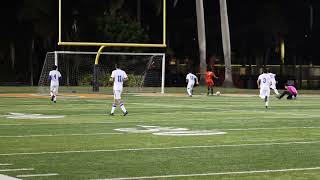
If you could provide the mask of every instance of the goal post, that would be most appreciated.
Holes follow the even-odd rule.
[[[104,47],[124,47],[129,48],[127,47],[140,48],[167,48],[166,41],[166,23],[167,15],[166,10],[167,10],[166,6],[167,6],[166,0],[162,0],[162,42],[155,41],[155,43],[150,42],[141,42],[137,41],[131,42],[127,40],[120,40],[125,42],[83,42],[82,40],[76,41],[71,41],[64,39],[62,35],[63,19],[62,15],[65,14],[61,11],[63,10],[62,0],[58,0],[58,10],[59,8],[58,15],[58,45],[61,46],[96,46],[100,47],[99,51],[94,53],[96,56],[94,65],[92,62],[93,78],[92,85],[95,92],[99,91],[99,75],[101,64],[97,63],[99,60],[101,54],[108,55],[105,53],[101,53]],[[165,69],[165,55],[161,54],[162,59],[161,82],[161,93],[164,93],[164,87],[165,75],[164,77]],[[139,56],[147,56],[147,54],[140,54]],[[43,82],[40,82],[42,78],[40,78],[39,85]],[[57,64],[62,61],[58,60]],[[57,60],[60,57],[56,57]],[[111,55],[113,54],[108,54]]]
[[[165,83],[165,53],[143,53],[121,52],[101,52],[99,55],[99,63],[96,63],[97,52],[66,51],[55,51],[53,52],[48,52],[46,55],[41,73],[38,84],[40,90],[43,92],[43,90],[48,88],[49,84],[48,75],[53,65],[57,65],[59,70],[62,74],[62,78],[60,82],[60,86],[64,86],[71,87],[68,89],[76,89],[76,87],[90,87],[91,85],[93,91],[98,91],[99,87],[112,87],[112,83],[109,80],[112,70],[114,70],[114,64],[120,64],[122,69],[128,74],[129,78],[128,82],[124,83],[127,88],[126,92],[155,92],[164,93]]]

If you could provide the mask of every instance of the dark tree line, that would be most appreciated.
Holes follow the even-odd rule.
[[[233,64],[280,64],[279,45],[282,40],[286,43],[286,52],[285,63],[310,63],[317,64],[319,59],[317,44],[320,38],[320,22],[320,2],[315,0],[273,0],[260,1],[244,0],[240,1],[227,1]],[[1,24],[0,34],[1,38],[0,47],[0,83],[9,82],[20,82],[24,84],[37,84],[46,52],[57,50],[88,50],[96,51],[96,48],[61,47],[57,45],[58,37],[58,2],[54,0],[18,0],[16,1],[9,1],[1,6],[0,14]],[[95,0],[91,1],[85,0],[63,0],[63,39],[75,41],[135,42],[139,40],[147,43],[161,41],[162,31],[161,21],[162,5],[161,0]],[[194,64],[199,64],[195,1],[177,1],[167,0],[167,15],[168,19],[167,26],[167,39],[168,45],[167,52],[179,58],[190,56]],[[207,55],[214,54],[223,60],[223,56],[220,23],[219,0],[204,0],[204,6],[206,29]],[[151,49],[140,50],[147,51]]]

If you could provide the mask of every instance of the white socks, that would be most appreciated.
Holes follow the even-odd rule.
[[[114,104],[112,105],[111,114],[113,114],[116,108],[116,104]]]
[[[191,96],[192,96],[192,92],[191,94],[192,90],[191,88],[187,88],[188,95]]]
[[[120,103],[120,107],[121,109],[125,114],[126,110],[125,107],[123,103]]]

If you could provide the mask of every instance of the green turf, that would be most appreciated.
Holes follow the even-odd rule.
[[[176,97],[171,96],[155,97],[136,96],[132,94],[124,94],[125,104],[130,114],[124,117],[118,108],[114,116],[108,116],[111,107],[112,99],[106,98],[99,99],[71,98],[59,96],[56,105],[47,98],[18,98],[0,97],[0,163],[8,163],[13,164],[8,166],[0,165],[0,174],[15,176],[25,174],[37,174],[56,173],[60,175],[47,177],[29,177],[23,179],[63,179],[67,180],[98,179],[128,177],[152,177],[165,176],[161,179],[244,179],[264,180],[275,179],[283,180],[302,179],[320,179],[320,96],[299,96],[296,101],[279,100],[272,96],[269,109],[265,109],[262,100],[255,96],[223,96],[225,89],[221,89],[222,95],[218,97],[198,94],[191,98],[186,96]],[[219,135],[191,136],[175,136],[155,135],[151,133],[123,133],[113,130],[119,128],[133,128],[144,129],[139,126],[153,126],[179,128],[187,128],[193,131],[213,130],[227,133]],[[6,117],[10,113],[40,114],[49,115],[64,115],[64,118],[52,119],[10,119]],[[1,171],[1,169],[19,169],[21,168],[35,168],[28,171]],[[264,172],[267,170],[283,170],[283,172]],[[235,91],[230,89],[226,92],[244,92],[244,90]],[[183,177],[175,177],[175,175],[187,175]],[[25,89],[16,92],[29,92]],[[306,170],[287,170],[300,168]],[[312,170],[304,168],[317,168]],[[253,94],[253,90],[248,93]]]

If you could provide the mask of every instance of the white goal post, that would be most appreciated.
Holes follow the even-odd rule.
[[[98,77],[98,83],[102,86],[112,86],[112,84],[108,83],[107,76],[109,76],[114,68],[114,63],[120,64],[123,70],[129,75],[128,86],[138,88],[140,92],[145,92],[141,89],[148,89],[144,87],[150,87],[157,88],[162,93],[164,93],[165,81],[165,53],[143,53],[121,52],[102,52],[100,55]],[[95,57],[97,52],[67,51],[55,51],[47,53],[44,62],[38,85],[40,87],[45,87],[49,86],[48,75],[53,65],[57,65],[62,75],[62,79],[60,82],[60,86],[91,86],[93,82]]]

